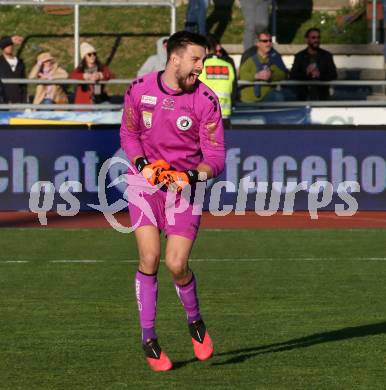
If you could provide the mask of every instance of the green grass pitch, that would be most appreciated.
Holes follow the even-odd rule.
[[[142,354],[133,283],[137,255],[133,236],[105,229],[82,230],[70,229],[0,229],[0,389],[216,389],[384,389],[386,385],[386,230],[202,230],[193,252],[191,265],[197,276],[202,313],[215,343],[215,356],[208,362],[199,362],[194,359],[183,311],[164,265],[160,269],[157,327],[160,343],[174,362],[175,370],[165,373],[153,373],[148,369]]]

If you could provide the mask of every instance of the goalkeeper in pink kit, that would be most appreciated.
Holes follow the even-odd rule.
[[[164,232],[167,238],[165,254],[165,263],[170,272],[179,298],[186,313],[195,356],[200,360],[208,360],[213,354],[213,344],[201,316],[197,294],[195,277],[187,262],[199,227],[201,216],[192,213],[193,207],[190,202],[186,210],[175,215],[175,219],[172,224],[165,216],[167,191],[176,191],[177,202],[183,188],[189,184],[193,190],[197,182],[204,181],[220,174],[224,167],[225,156],[224,135],[220,107],[215,94],[197,79],[203,68],[203,63],[208,45],[204,37],[190,32],[182,31],[176,33],[169,38],[167,46],[167,62],[165,71],[146,75],[133,81],[126,91],[124,109],[120,133],[122,147],[130,160],[149,183],[159,188],[151,194],[142,194],[143,198],[150,206],[154,216],[153,220],[144,215],[138,206],[129,202],[129,209],[132,225],[138,223],[135,234],[139,255],[139,266],[135,280],[135,288],[142,334],[142,344],[148,364],[155,371],[166,371],[172,369],[172,362],[160,346],[155,328],[157,294],[158,290],[157,273],[160,261],[161,249],[160,231]]]

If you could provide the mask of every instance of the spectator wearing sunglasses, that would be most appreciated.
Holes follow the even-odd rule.
[[[304,81],[308,80],[317,81],[330,81],[337,78],[337,73],[332,54],[326,50],[320,48],[321,35],[319,28],[309,28],[305,34],[305,39],[308,47],[299,52],[295,56],[294,63],[290,73],[290,78],[294,80],[299,80]],[[297,87],[297,91],[298,99],[303,101],[308,100],[329,100],[329,86],[309,86],[301,86]]]
[[[280,81],[287,78],[288,72],[280,54],[273,48],[272,41],[272,35],[267,32],[262,32],[257,35],[257,40],[256,45],[253,51],[248,50],[248,54],[244,53],[242,57],[242,62],[240,66],[239,79],[246,81],[263,81],[267,82],[274,81]],[[241,88],[240,96],[241,102],[250,103],[264,101],[284,101],[283,93],[274,86],[266,85],[254,85]]]
[[[237,84],[236,71],[234,67],[234,63],[229,61],[224,57],[222,57],[221,46],[213,35],[209,35],[206,37],[209,45],[208,53],[204,61],[204,67],[198,79],[201,81],[214,91],[219,100],[223,120],[229,118],[232,112],[232,108],[237,96]]]
[[[70,77],[72,79],[95,81],[109,80],[115,77],[107,66],[102,64],[98,58],[95,48],[91,44],[84,42],[80,45],[81,63],[78,67],[71,72]],[[110,101],[103,85],[101,84],[81,84],[76,87],[74,103],[77,104],[97,104]]]

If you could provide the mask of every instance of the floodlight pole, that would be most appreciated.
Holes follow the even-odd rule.
[[[273,43],[277,43],[277,7],[276,0],[272,0],[272,8],[271,13],[272,13],[271,17],[272,29],[272,37]]]
[[[79,34],[79,4],[75,4],[74,7],[74,62],[75,68],[77,68],[79,64]]]
[[[176,31],[176,0],[172,0],[171,15],[171,26],[170,31],[171,29],[171,35],[175,33]]]
[[[377,43],[376,34],[377,36],[377,0],[373,0],[372,3],[372,44]]]

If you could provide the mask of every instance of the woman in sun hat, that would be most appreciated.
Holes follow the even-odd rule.
[[[37,60],[28,77],[30,79],[54,80],[61,79],[68,79],[68,73],[57,63],[52,55],[48,52],[44,52],[38,55]],[[54,84],[41,84],[37,85],[33,103],[36,104],[68,104],[68,99],[66,93],[60,85]]]

